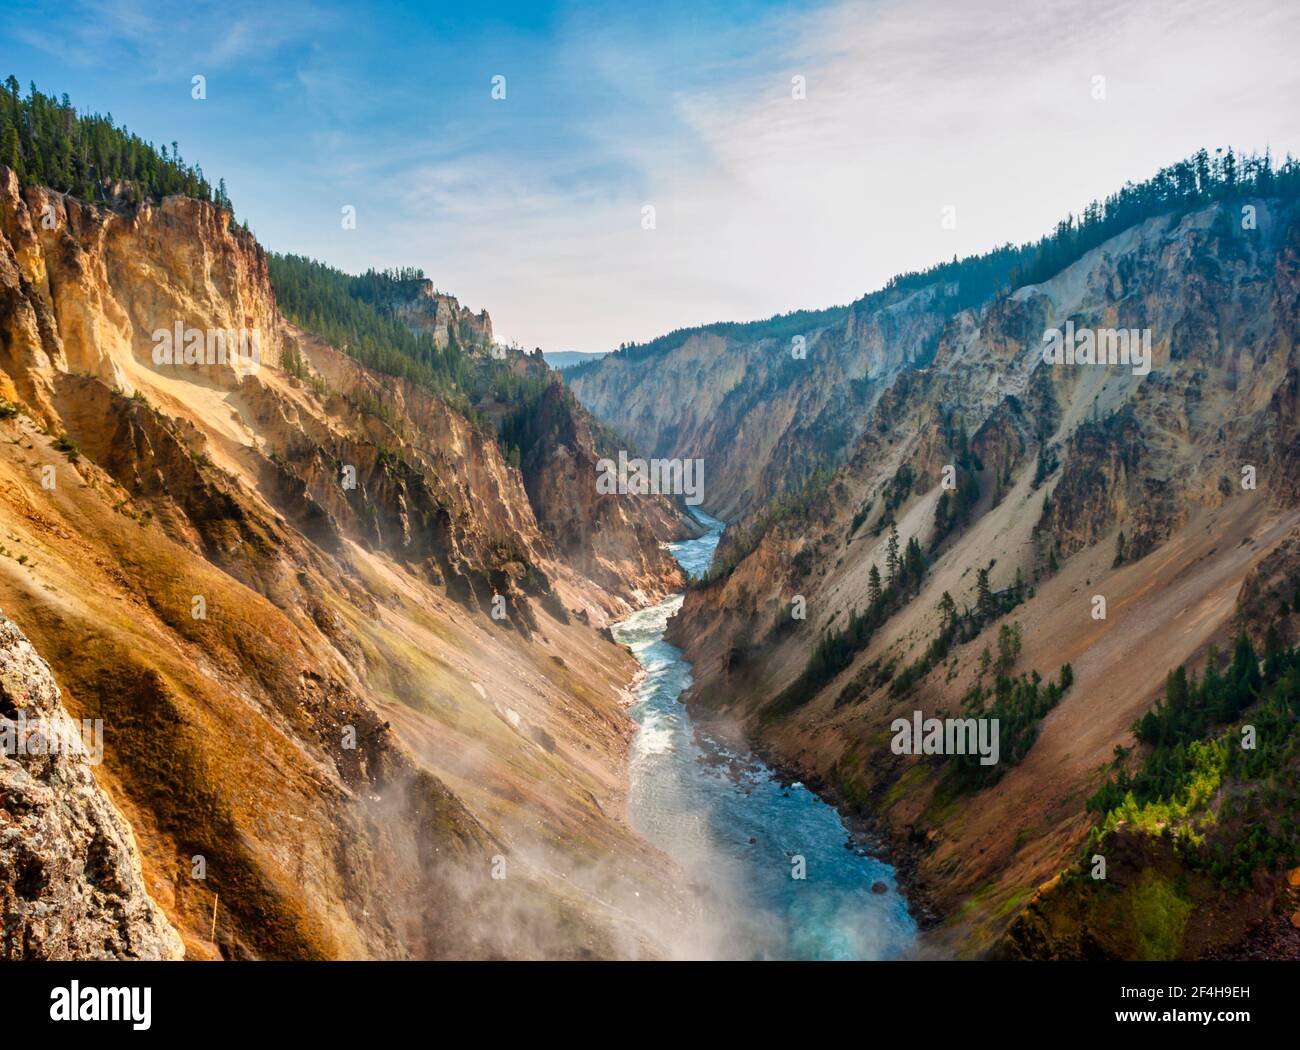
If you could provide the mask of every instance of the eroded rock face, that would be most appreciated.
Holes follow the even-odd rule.
[[[995,945],[1035,887],[1076,863],[1094,819],[1085,802],[1118,747],[1133,747],[1132,725],[1163,695],[1166,672],[1179,664],[1199,670],[1210,645],[1225,649],[1243,623],[1260,646],[1270,627],[1287,643],[1300,631],[1296,607],[1300,392],[1296,360],[1299,211],[1293,201],[1263,200],[1261,234],[1246,238],[1226,204],[1148,220],[1099,246],[1053,277],[948,319],[933,354],[895,373],[887,389],[855,408],[857,433],[818,499],[788,514],[733,520],[719,550],[717,579],[689,591],[667,634],[691,660],[696,685],[686,696],[697,717],[743,727],[771,754],[883,823],[903,857],[915,859],[913,885],[947,916],[936,936],[948,950],[977,953]],[[1026,759],[996,784],[950,801],[941,791],[942,765],[897,762],[886,745],[891,719],[912,710],[956,712],[978,680],[981,651],[1004,625],[1021,624],[1026,644],[1015,671],[1048,675],[1070,662],[1074,685],[1047,717]],[[870,602],[872,567],[885,572],[890,525],[924,547],[929,566],[921,593],[863,643],[846,666],[783,707],[774,702],[803,674],[820,642]],[[1008,950],[1024,955],[1141,957],[1164,951],[1198,956],[1226,950],[1218,934],[1190,919],[1175,945],[1081,937],[1081,916],[1106,926],[1112,915],[1085,894],[1040,901]],[[1043,358],[1044,333],[1068,324],[1095,330],[1149,331],[1150,373],[1123,365],[1056,364]],[[942,599],[973,605],[981,566],[997,591],[1025,582],[1034,593],[979,635],[928,666],[922,659],[940,629]],[[965,517],[941,529],[942,471],[947,463],[971,489]],[[1132,896],[1116,923],[1168,894],[1133,875],[1148,859],[1133,855]],[[1238,937],[1268,901],[1239,893],[1230,930]],[[632,382],[615,362],[588,373],[583,382]],[[732,439],[761,450],[751,411]],[[810,367],[791,389],[804,398],[819,375]],[[1089,616],[1096,595],[1109,603],[1104,620]],[[913,665],[926,669],[920,679],[894,684]],[[806,620],[791,615],[795,595],[805,599]],[[719,351],[718,372],[737,356]],[[655,361],[674,365],[679,349]]]
[[[872,419],[875,403],[901,373],[930,355],[950,312],[937,284],[914,292],[878,292],[850,306],[843,321],[807,330],[798,340],[770,338],[747,340],[708,331],[695,332],[664,353],[642,358],[606,357],[595,370],[569,378],[570,387],[588,410],[629,437],[644,455],[703,459],[706,464],[705,509],[733,522],[784,493],[796,493],[814,470],[841,457]]]
[[[622,816],[623,764],[633,726],[622,706],[635,661],[599,633],[605,623],[681,584],[639,500],[612,500],[621,520],[579,518],[586,537],[599,533],[604,561],[593,568],[557,545],[554,508],[581,504],[581,486],[595,487],[592,467],[550,474],[536,514],[523,478],[492,431],[418,384],[374,371],[280,316],[262,248],[218,207],[181,198],[108,208],[19,182],[0,166],[0,399],[0,604],[57,672],[69,718],[102,718],[109,738],[99,782],[132,827],[97,839],[88,817],[73,819],[33,773],[23,783],[40,805],[1,784],[0,817],[33,825],[4,840],[3,913],[15,913],[4,954],[35,958],[166,955],[177,945],[143,937],[139,871],[119,872],[120,841],[135,839],[147,889],[193,959],[553,957],[656,954],[657,904],[646,923],[609,916],[613,896],[674,907],[676,890]],[[260,332],[260,368],[155,363],[154,334],[183,329]],[[129,933],[108,939],[88,917],[114,907]],[[512,864],[508,885],[490,874],[498,853]],[[483,314],[479,334],[459,332],[463,347],[491,338]],[[490,421],[521,406],[509,401],[491,406]],[[190,874],[194,855],[206,858],[203,882]],[[299,368],[281,368],[290,345]],[[516,711],[526,734],[501,714]]]
[[[467,307],[462,307],[455,297],[437,291],[430,280],[413,280],[399,284],[403,296],[389,304],[397,317],[416,330],[429,334],[439,348],[447,346],[453,335],[463,345],[488,346],[494,341],[491,320],[485,309],[476,314]]]
[[[15,624],[0,615],[0,825],[0,909],[3,913],[0,959],[178,959],[183,953],[181,939],[146,891],[135,842],[128,824],[97,784],[92,769],[93,746],[86,748],[79,725],[68,716],[49,667]]]
[[[280,331],[264,252],[249,233],[230,226],[230,212],[180,196],[121,210],[98,206],[37,186],[20,187],[15,171],[0,167],[0,354],[8,382],[0,382],[0,394],[19,398],[51,425],[57,415],[49,403],[52,375],[69,372],[95,376],[109,387],[129,396],[136,391],[139,367],[150,367],[159,332],[192,329],[255,334],[261,362],[276,363],[281,355]],[[202,369],[204,380],[224,389],[238,388],[241,376],[231,359]]]
[[[557,381],[541,396],[529,424],[535,437],[521,463],[522,476],[541,529],[565,561],[612,593],[624,594],[639,605],[663,593],[664,584],[680,588],[685,578],[661,543],[679,538],[690,524],[665,496],[598,494],[595,482],[602,457],[616,458],[618,438],[611,434],[598,432],[590,416]]]

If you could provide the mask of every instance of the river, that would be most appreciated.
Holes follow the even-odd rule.
[[[758,959],[885,959],[905,956],[916,940],[916,926],[897,887],[893,868],[859,847],[845,848],[850,834],[836,811],[800,784],[785,786],[756,756],[736,753],[696,728],[679,697],[691,682],[691,667],[679,649],[663,641],[667,623],[684,601],[680,594],[638,612],[614,627],[614,636],[631,650],[645,671],[630,713],[638,725],[631,758],[629,813],[635,829],[676,861],[691,882],[700,903],[701,920],[685,954],[695,957]],[[697,511],[696,516],[710,530],[702,538],[670,544],[673,554],[689,575],[698,576],[709,566],[725,524]],[[882,882],[886,892],[872,892]]]

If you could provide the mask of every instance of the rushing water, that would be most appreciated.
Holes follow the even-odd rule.
[[[655,606],[641,610],[614,628],[615,637],[630,648],[646,672],[630,714],[640,726],[633,747],[629,798],[630,816],[638,831],[676,860],[695,886],[704,911],[699,940],[690,953],[740,958],[811,959],[875,959],[899,957],[911,947],[917,930],[896,885],[892,867],[856,848],[845,848],[849,835],[837,812],[800,784],[785,786],[756,757],[735,753],[696,729],[679,696],[691,684],[691,668],[678,649],[663,640],[668,620],[681,606],[684,597],[676,595]],[[725,524],[697,511],[709,531],[703,538],[671,544],[671,550],[688,573],[696,577],[708,567]],[[793,878],[802,857],[805,878]],[[885,883],[886,893],[872,892],[876,883]]]

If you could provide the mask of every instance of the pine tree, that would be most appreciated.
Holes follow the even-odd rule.
[[[977,571],[977,590],[976,609],[981,620],[986,622],[996,613],[995,602],[991,591],[989,579],[989,569],[982,568]]]
[[[951,529],[953,514],[951,507],[952,502],[949,490],[942,490],[936,504],[934,521],[935,529],[935,536],[932,549],[937,548],[939,544]]]
[[[870,606],[878,606],[882,595],[881,580],[880,572],[873,562],[869,571],[868,590],[868,597]]]
[[[137,201],[179,192],[200,200],[211,201],[214,195],[200,168],[184,166],[175,143],[171,154],[159,154],[153,146],[113,124],[112,116],[78,114],[66,94],[59,98],[44,95],[32,84],[26,98],[20,97],[18,81],[11,76],[4,83],[5,93],[0,96],[0,163],[18,172],[22,185],[42,185],[91,200],[101,196],[101,184],[123,180],[131,184],[130,198]]]
[[[1267,681],[1272,682],[1281,674],[1284,665],[1285,649],[1282,644],[1276,624],[1270,624],[1266,632],[1264,648],[1264,676]]]
[[[997,670],[1004,675],[1013,667],[1021,650],[1022,640],[1020,623],[1002,624],[999,630],[997,643],[998,649]]]
[[[1181,665],[1167,675],[1165,695],[1165,701],[1168,709],[1173,712],[1180,712],[1188,706],[1189,698],[1189,690],[1185,668]]]
[[[956,607],[954,599],[948,591],[944,591],[938,604],[938,608],[941,614],[942,631],[947,632],[956,620]]]
[[[899,537],[896,524],[891,522],[889,537],[887,541],[886,558],[888,581],[891,588],[896,585],[899,569]]]
[[[918,540],[913,535],[907,543],[904,561],[904,573],[906,581],[914,589],[918,591],[925,572],[925,559]]]
[[[23,172],[18,133],[17,128],[6,122],[0,141],[0,162],[17,172],[20,181],[23,177]]]

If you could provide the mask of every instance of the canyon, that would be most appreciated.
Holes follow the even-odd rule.
[[[803,358],[786,332],[696,329],[565,372],[576,394],[597,417],[620,420],[636,443],[658,455],[703,458],[709,477],[703,508],[730,521],[712,572],[691,587],[667,634],[696,669],[686,701],[698,723],[737,746],[749,746],[884,836],[919,913],[928,917],[920,951],[958,957],[1109,958],[1229,957],[1262,940],[1271,958],[1300,955],[1293,874],[1279,861],[1229,890],[1187,866],[1169,839],[1121,823],[1098,845],[1089,797],[1145,754],[1132,726],[1161,699],[1168,673],[1181,665],[1197,670],[1243,630],[1259,644],[1268,632],[1293,645],[1300,629],[1292,604],[1300,536],[1296,334],[1300,299],[1300,216],[1293,198],[1250,195],[1165,209],[1126,224],[1029,283],[994,253],[980,261],[1001,271],[995,288],[978,287],[980,267],[939,267],[867,296],[803,333]],[[945,757],[892,752],[895,719],[962,717],[1004,672],[988,668],[1006,638],[1007,690],[1050,688],[1024,754],[988,781],[959,777]],[[1294,750],[1266,779],[1220,790],[1207,805],[1223,822],[1205,849],[1233,850],[1254,823],[1290,827],[1296,769]],[[1151,329],[1151,365],[1051,363],[1051,331]],[[893,598],[891,558],[914,541],[919,565]],[[1085,860],[1101,852],[1109,861],[1104,887],[1089,885]],[[1231,813],[1234,797],[1265,798],[1246,821]]]
[[[303,256],[268,253],[196,171],[135,140],[134,177],[51,180],[0,166],[0,729],[0,905],[5,959],[1300,958],[1300,744],[1294,731],[1300,672],[1300,165],[1198,155],[1071,218],[1045,239],[901,275],[849,305],[687,329],[552,371],[542,356],[496,343],[489,312],[465,307],[416,267],[349,275]],[[94,748],[47,746],[90,724],[103,734]],[[46,100],[32,89],[32,126],[54,128]],[[86,154],[107,149],[103,125],[90,121]]]
[[[490,358],[487,314],[460,318],[474,366],[540,389],[523,420],[533,432],[522,455],[509,456],[491,421],[519,406],[483,401],[478,422],[419,383],[370,369],[281,314],[264,250],[217,205],[176,194],[156,201],[91,203],[19,180],[0,168],[0,550],[0,607],[6,616],[7,716],[103,720],[105,762],[71,771],[41,755],[4,755],[0,884],[8,957],[315,958],[662,956],[673,925],[689,915],[664,859],[627,826],[623,769],[632,732],[624,697],[636,665],[606,627],[682,586],[683,574],[661,543],[701,532],[669,499],[601,497],[589,483],[610,439],[532,357]],[[155,367],[152,333],[181,323],[196,330],[257,330],[262,366],[250,373],[237,363]],[[442,332],[449,302],[422,282],[395,289],[403,324]]]

